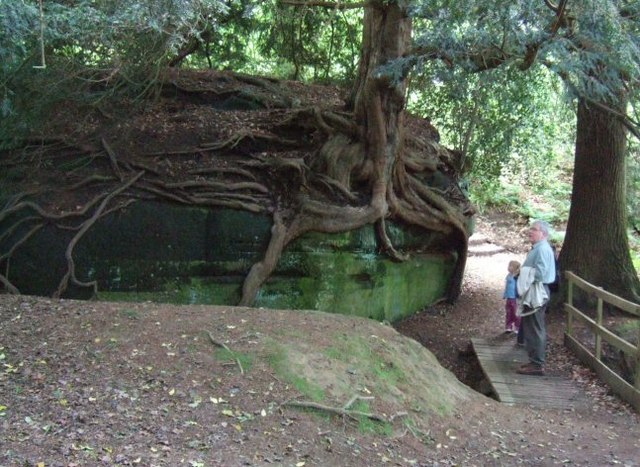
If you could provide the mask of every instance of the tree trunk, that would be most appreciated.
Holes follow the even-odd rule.
[[[365,11],[362,48],[357,78],[347,105],[352,106],[356,123],[360,129],[367,163],[372,169],[369,179],[371,186],[371,206],[376,211],[382,213],[381,222],[386,215],[430,230],[449,231],[455,239],[453,247],[457,250],[458,256],[447,294],[448,301],[454,302],[460,294],[463,275],[466,263],[468,234],[462,213],[438,200],[416,180],[410,180],[405,167],[405,151],[404,116],[407,86],[407,78],[404,70],[393,74],[381,72],[381,67],[403,57],[412,45],[412,21],[407,12],[409,2],[381,0],[369,3]],[[378,230],[380,247],[396,259],[401,260],[404,256],[396,252],[386,236],[383,221]],[[410,201],[406,196],[410,192]]]
[[[387,208],[386,193],[389,188],[392,170],[400,153],[403,139],[403,116],[407,87],[406,76],[395,81],[379,72],[379,68],[393,60],[401,58],[411,45],[411,32],[412,24],[403,2],[390,2],[379,1],[371,3],[365,11],[362,49],[357,80],[353,92],[353,109],[356,122],[362,130],[366,157],[371,163],[373,170],[371,180],[372,205],[386,213]]]
[[[253,302],[258,289],[275,267],[281,251],[289,242],[308,231],[337,232],[358,228],[365,224],[380,222],[389,214],[387,195],[392,186],[391,179],[392,170],[401,150],[403,138],[402,132],[406,87],[406,78],[394,83],[378,72],[379,67],[402,56],[411,44],[411,20],[407,15],[405,2],[393,2],[387,5],[385,0],[371,1],[365,10],[363,38],[359,68],[359,75],[351,95],[357,132],[354,139],[346,138],[339,131],[331,136],[324,146],[324,151],[333,162],[328,162],[324,170],[340,183],[347,183],[343,190],[350,193],[352,188],[349,184],[352,177],[361,180],[365,179],[369,181],[367,204],[356,206],[335,206],[303,196],[295,215],[284,216],[277,235],[273,235],[268,249],[272,257],[254,265],[245,281],[241,303],[248,306]],[[388,247],[388,239],[383,238],[380,243],[393,254],[394,250]],[[336,159],[340,160],[339,171],[332,166]],[[353,151],[348,150],[354,145],[358,148]]]
[[[627,232],[626,191],[626,131],[621,121],[603,110],[581,100],[578,107],[574,179],[570,211],[565,241],[560,256],[561,268],[575,273],[586,280],[611,292],[633,301],[638,301],[640,284],[630,256]]]

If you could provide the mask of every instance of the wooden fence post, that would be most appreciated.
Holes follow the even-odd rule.
[[[573,336],[573,313],[570,308],[567,312],[567,335]],[[568,292],[567,299],[568,303],[572,308],[573,304],[573,282],[571,278],[572,277],[568,277]]]
[[[640,391],[640,320],[638,320],[638,327],[636,347],[635,364],[635,376],[634,387]]]
[[[602,339],[600,329],[602,327],[603,315],[603,299],[599,297],[597,302],[596,321],[598,326],[595,330],[595,355],[597,360],[600,361],[602,354]]]
[[[590,283],[569,271],[565,271],[565,275],[568,285],[565,307],[567,311],[567,330],[565,334],[565,345],[574,351],[580,360],[594,370],[602,380],[606,382],[614,392],[640,412],[640,304],[631,302]],[[637,324],[637,344],[635,345],[604,326],[604,302],[634,316]],[[636,371],[632,381],[625,380],[603,362],[603,341],[631,359],[630,366]],[[574,287],[578,287],[589,295],[598,299],[594,317],[591,310],[588,314],[574,307]],[[592,331],[594,341],[581,342],[574,335],[573,321],[577,319]],[[591,345],[595,340],[595,347],[593,354]],[[591,306],[586,307],[592,310]]]

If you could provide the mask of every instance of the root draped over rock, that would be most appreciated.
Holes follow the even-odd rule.
[[[286,245],[308,232],[339,233],[374,224],[380,251],[396,261],[405,261],[409,255],[396,249],[387,234],[386,223],[390,220],[451,236],[458,259],[448,298],[453,301],[458,296],[466,259],[467,219],[473,211],[457,183],[458,174],[448,151],[419,131],[390,133],[374,144],[366,135],[387,126],[379,117],[360,122],[356,113],[350,113],[336,107],[314,105],[300,108],[251,111],[241,115],[232,112],[216,138],[205,143],[189,142],[160,151],[139,147],[124,138],[98,131],[99,135],[80,142],[55,139],[5,152],[0,163],[6,170],[46,163],[54,169],[33,170],[35,189],[6,203],[0,214],[3,234],[0,238],[0,282],[8,293],[20,293],[12,283],[10,261],[15,251],[42,227],[49,224],[76,231],[66,250],[67,270],[53,295],[62,296],[70,284],[96,289],[96,281],[85,281],[76,277],[73,255],[75,245],[97,220],[138,200],[155,200],[192,206],[221,207],[271,215],[273,221],[270,240],[263,258],[253,265],[245,279],[240,304],[248,306],[254,302],[258,290],[273,272]],[[268,82],[269,90],[284,89],[273,81],[250,81],[256,87]],[[41,191],[55,177],[55,193]],[[190,94],[209,93],[210,89],[195,89],[185,85]],[[401,109],[398,115],[400,127],[410,118]],[[377,113],[382,112],[385,96],[378,95]],[[184,130],[176,126],[165,130],[171,135]],[[425,180],[438,178],[438,186],[430,186]],[[247,79],[235,81],[246,86]],[[202,136],[206,131],[192,133]],[[265,102],[264,108],[274,108]]]

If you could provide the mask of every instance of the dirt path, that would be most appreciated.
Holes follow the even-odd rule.
[[[210,306],[179,306],[151,303],[86,302],[0,295],[0,466],[96,466],[129,465],[152,466],[380,466],[593,465],[640,466],[640,418],[593,377],[562,347],[562,318],[559,313],[549,315],[550,342],[548,370],[574,380],[594,401],[590,407],[580,410],[534,409],[526,406],[511,407],[469,390],[433,361],[432,355],[391,328],[373,321],[325,313]],[[480,378],[473,358],[464,353],[471,337],[496,335],[503,331],[502,286],[508,259],[525,255],[516,241],[501,247],[485,228],[486,240],[473,241],[462,296],[456,306],[435,306],[398,325],[397,329],[427,346],[458,379],[472,384]],[[291,400],[317,400],[328,406],[348,408],[354,394],[361,397],[359,408],[387,417],[386,429],[370,422],[290,407]],[[403,413],[416,423],[404,423]]]
[[[478,416],[488,436],[494,437],[495,447],[490,456],[486,452],[478,458],[478,453],[462,456],[463,465],[510,465],[514,464],[541,465],[573,464],[580,465],[615,465],[640,466],[640,417],[630,407],[608,391],[592,372],[585,368],[563,345],[564,317],[562,312],[555,310],[546,315],[549,336],[546,369],[548,374],[565,377],[583,391],[591,401],[590,406],[572,410],[537,409],[530,407],[510,407],[501,405],[490,415],[476,407],[468,407],[468,414],[481,412]],[[437,306],[398,325],[397,329],[404,334],[414,338],[431,350],[442,364],[453,372],[460,380],[477,389],[483,375],[475,357],[468,353],[469,339],[473,337],[494,337],[504,332],[504,304],[502,296],[508,261],[525,259],[527,245],[514,239],[506,230],[496,232],[485,227],[472,238],[462,297],[454,306]],[[467,431],[463,435],[472,438],[474,433]],[[508,238],[504,245],[500,245],[502,238]]]

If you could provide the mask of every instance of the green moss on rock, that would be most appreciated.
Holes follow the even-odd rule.
[[[252,264],[261,260],[270,238],[271,219],[266,216],[225,209],[208,210],[153,202],[141,202],[122,212],[114,213],[99,221],[79,242],[74,253],[77,277],[84,281],[98,281],[101,298],[124,300],[150,300],[176,303],[235,304],[239,301],[243,281]],[[272,276],[259,292],[255,305],[272,308],[313,309],[354,315],[392,322],[416,312],[444,296],[456,258],[447,248],[447,238],[440,234],[430,234],[389,223],[388,234],[398,248],[411,254],[408,261],[398,263],[378,254],[373,226],[339,234],[310,233],[291,243],[284,252]],[[64,253],[71,233],[48,227],[32,238],[18,251],[12,262],[12,282],[25,294],[49,295],[55,290],[66,268]],[[89,291],[70,287],[67,297],[86,297]]]

